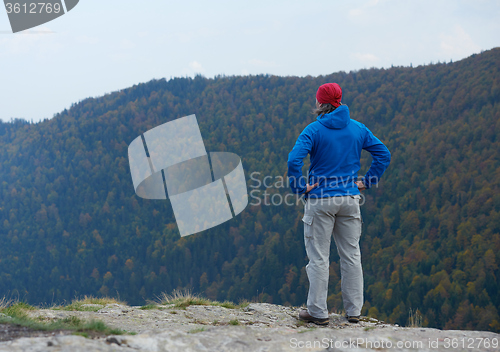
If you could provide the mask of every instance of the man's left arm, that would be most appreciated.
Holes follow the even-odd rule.
[[[378,183],[381,177],[389,165],[391,160],[391,155],[387,147],[376,137],[373,134],[368,128],[364,143],[363,149],[367,150],[372,156],[372,162],[370,167],[368,171],[362,179],[361,183],[360,185],[360,181],[356,182],[356,183],[361,191],[365,188],[368,189],[372,186]],[[364,184],[364,188],[362,187]]]
[[[303,159],[311,152],[313,144],[312,137],[308,132],[307,127],[299,136],[294,147],[293,148],[288,157],[288,177],[290,186],[293,192],[299,194],[308,193],[314,186],[307,185],[307,180],[302,176]]]

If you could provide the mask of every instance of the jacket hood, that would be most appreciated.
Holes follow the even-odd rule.
[[[328,128],[333,129],[341,129],[346,127],[350,122],[350,114],[347,105],[342,105],[330,113],[318,116],[317,119],[321,124]]]

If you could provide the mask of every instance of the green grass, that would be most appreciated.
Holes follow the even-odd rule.
[[[72,334],[74,335],[83,336],[83,337],[88,338],[89,338],[89,336],[87,332],[76,332]]]
[[[236,319],[232,319],[234,320],[230,320],[229,323],[231,325],[240,325],[240,322]]]
[[[241,301],[238,305],[230,301],[226,301],[222,302],[214,301],[198,296],[200,295],[193,294],[189,291],[174,290],[170,295],[163,293],[157,299],[157,303],[161,305],[166,305],[173,304],[174,307],[184,309],[189,306],[194,305],[214,306],[218,306],[231,309],[235,309],[247,307],[251,303],[245,300]]]
[[[219,304],[215,304],[220,306],[222,307],[230,309],[234,309],[238,308],[238,306],[232,302],[228,301],[225,301]]]
[[[86,321],[74,316],[64,318],[46,322],[44,317],[40,316],[33,318],[28,315],[28,311],[36,310],[36,308],[23,302],[17,302],[5,307],[0,308],[0,312],[6,315],[4,316],[0,316],[0,323],[7,323],[22,326],[34,330],[48,331],[59,330],[71,330],[75,333],[83,336],[87,336],[91,333],[96,333],[106,335],[120,335],[126,333],[119,329],[114,329],[107,326],[104,322],[97,320]]]
[[[310,328],[306,329],[303,330],[297,332],[299,333],[303,333],[316,330],[318,328]]]
[[[84,299],[74,299],[71,304],[64,306],[57,307],[51,308],[56,310],[77,311],[91,311],[95,312],[101,309],[105,306],[109,304],[118,304],[125,305],[126,303],[118,300],[114,298],[107,297],[103,297],[99,298],[91,296],[84,296]],[[102,307],[96,306],[84,306],[90,304],[99,305]]]
[[[192,334],[202,332],[206,330],[206,328],[204,327],[200,327],[202,328],[198,328],[190,330],[187,332]]]
[[[298,320],[296,324],[297,327],[306,326],[306,323],[304,321],[300,320]]]
[[[18,302],[2,309],[1,310],[2,313],[13,318],[20,318],[27,317],[27,315],[26,311],[29,311],[37,309],[36,308],[23,302]]]
[[[240,300],[238,306],[240,308],[246,308],[251,302],[247,300]]]
[[[148,304],[146,305],[139,308],[139,309],[143,310],[160,309],[164,309],[159,307],[155,304]]]
[[[85,311],[96,312],[103,308],[104,307],[92,306],[83,306],[83,304],[75,303],[70,303],[72,304],[62,307],[57,307],[52,309],[58,310],[58,309],[62,310],[71,311]]]
[[[83,325],[79,330],[100,332],[107,335],[120,335],[124,333],[121,329],[111,328],[107,326],[104,322],[97,320],[91,320],[91,321],[84,324]]]
[[[188,292],[174,291],[172,295],[163,294],[161,299],[159,303],[163,305],[174,304],[174,307],[181,308],[185,308],[191,305],[212,305],[213,302],[207,299],[192,294]]]

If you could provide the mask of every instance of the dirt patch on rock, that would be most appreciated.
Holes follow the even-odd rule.
[[[30,328],[13,324],[0,324],[0,341],[10,341],[18,338],[25,337],[43,337],[59,335],[69,335],[75,332],[68,330],[62,330],[46,331],[34,330]]]

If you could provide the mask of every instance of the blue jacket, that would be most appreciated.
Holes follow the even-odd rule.
[[[360,162],[361,150],[365,149],[372,154],[372,164],[365,176],[362,179],[367,189],[376,184],[390,163],[391,155],[387,148],[365,125],[350,118],[349,110],[346,105],[342,105],[330,113],[318,116],[317,120],[306,127],[300,135],[288,158],[288,177],[293,192],[301,194],[306,192],[306,183],[312,185],[318,182],[318,186],[312,189],[306,196],[322,198],[334,196],[355,195],[360,193],[355,182],[359,179],[357,174],[360,169]],[[307,181],[302,175],[303,160],[309,153],[311,162]]]

